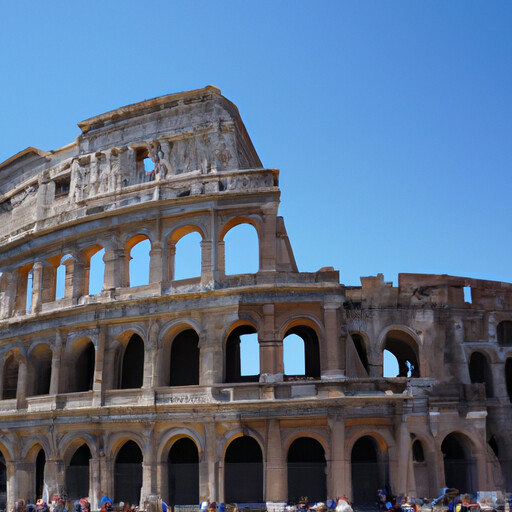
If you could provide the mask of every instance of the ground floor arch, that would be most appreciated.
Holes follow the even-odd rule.
[[[66,487],[68,498],[72,500],[80,499],[85,496],[89,496],[90,472],[90,465],[91,453],[89,447],[84,443],[74,453],[66,469]]]
[[[168,469],[168,494],[167,503],[172,506],[179,505],[190,505],[199,503],[199,457],[196,444],[189,438],[181,438],[173,444],[169,452],[167,461]]]
[[[261,448],[256,440],[249,436],[242,436],[233,440],[229,445],[226,451],[225,457],[224,488],[225,501],[229,503],[260,503],[264,501],[263,490],[263,460]]]
[[[287,462],[288,500],[297,502],[303,497],[307,496],[308,501],[320,501],[325,500],[326,494],[326,461],[324,448],[317,440],[309,437],[300,437],[292,442],[288,451]]]
[[[476,460],[473,458],[470,441],[465,435],[458,433],[451,433],[446,436],[441,445],[441,450],[444,462],[445,482],[445,486],[457,488],[461,493],[472,492],[477,488],[477,481]]]
[[[117,502],[122,501],[136,504],[140,503],[140,494],[143,482],[142,477],[142,464],[143,460],[142,453],[139,447],[135,442],[130,440],[125,443],[121,448],[115,460],[114,477],[114,500]]]
[[[359,505],[368,505],[374,503],[376,490],[380,488],[385,488],[389,486],[389,480],[387,460],[387,453],[383,453],[380,449],[376,439],[371,436],[367,435],[360,438],[354,443],[351,453],[351,466],[352,484],[353,502]]]

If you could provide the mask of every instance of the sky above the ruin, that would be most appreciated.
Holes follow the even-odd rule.
[[[281,209],[300,271],[314,271],[329,265],[339,270],[341,283],[359,286],[359,277],[381,273],[396,285],[398,272],[439,273],[512,282],[512,2],[508,1],[310,1],[295,0],[221,1],[106,1],[70,2],[18,0],[0,3],[0,162],[29,146],[51,151],[74,141],[79,132],[77,122],[98,114],[146,99],[214,84],[237,106],[265,168],[280,168]]]

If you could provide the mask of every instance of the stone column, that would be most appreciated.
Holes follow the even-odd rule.
[[[347,496],[351,489],[351,485],[348,479],[349,473],[350,460],[347,461],[345,447],[345,418],[340,414],[334,414],[328,418],[328,423],[330,430],[330,469],[328,467],[327,498],[332,499],[343,495]]]
[[[203,240],[201,243],[201,283],[202,287],[206,287],[210,285],[213,281],[214,271],[212,255],[212,250],[213,244],[211,240]]]
[[[45,496],[45,501],[49,502],[50,499],[53,495],[60,494],[65,487],[65,479],[64,462],[60,459],[50,458],[46,460],[44,471],[45,491],[43,492],[47,492],[47,496]]]
[[[225,277],[225,241],[218,241],[216,245],[217,253],[217,267],[214,272],[214,279],[217,281],[222,281]]]
[[[7,318],[11,316],[14,307],[16,295],[16,279],[17,273],[13,271],[3,271],[0,275],[0,318]]]
[[[101,458],[91,458],[89,462],[89,491],[90,495],[89,498],[91,506],[91,510],[99,510],[100,506],[99,504],[101,497]]]
[[[163,280],[163,267],[162,250],[162,246],[160,241],[154,241],[152,245],[151,249],[149,253],[150,258],[149,277],[149,283],[161,283]]]
[[[283,510],[286,503],[288,490],[287,487],[287,466],[281,439],[279,420],[275,419],[268,420],[267,435],[266,458],[267,461],[265,478],[266,480],[266,492],[265,499],[268,507],[271,502],[270,508]]]
[[[146,457],[144,457],[144,461],[142,464],[142,484],[140,498],[140,510],[143,510],[144,500],[151,495],[160,494],[160,490],[157,490],[156,484],[155,473],[155,467],[152,461],[146,462],[146,459],[150,457],[146,453]]]
[[[259,271],[276,271],[277,225],[277,205],[274,204],[262,205],[263,215],[263,223],[259,241],[260,248]]]
[[[81,255],[72,259],[72,269],[68,267],[71,273],[69,278],[71,281],[71,288],[72,286],[71,295],[74,303],[82,296],[87,294],[85,290],[88,290],[88,281],[86,284],[86,278],[88,279],[90,267],[90,263],[85,265]],[[68,280],[68,269],[66,275],[66,283]]]
[[[40,311],[41,307],[42,297],[42,262],[38,261],[34,263],[32,270],[33,282],[32,292],[31,307],[31,313],[35,312]]]
[[[59,392],[60,372],[61,366],[62,344],[62,335],[61,331],[57,329],[55,336],[55,347],[52,354],[51,375],[49,394],[52,395],[57,395]]]
[[[338,313],[341,309],[342,303],[335,299],[331,299],[327,298],[323,306],[324,314],[325,336],[323,349],[321,352],[321,375],[322,379],[340,378],[345,376],[346,362],[345,354],[346,348],[345,338],[340,337],[339,325],[340,321]]]
[[[127,285],[126,281],[125,262],[125,253],[123,249],[105,249],[103,260],[105,265],[103,290],[115,289],[119,287],[123,287]]]
[[[9,481],[11,483],[14,490],[14,500],[23,499],[27,504],[36,499],[34,495],[35,464],[33,462],[17,461],[13,461],[14,474],[12,476]]]
[[[283,380],[284,371],[283,354],[283,345],[282,341],[276,339],[277,335],[275,331],[275,322],[274,318],[275,312],[274,304],[263,304],[264,324],[263,331],[259,337],[260,359],[260,380],[275,382]]]
[[[57,269],[59,265],[60,257],[58,258],[52,258],[50,261],[42,262],[41,295],[41,303],[46,303],[55,301],[56,297]]]
[[[98,330],[97,344],[95,354],[94,380],[93,383],[93,399],[92,401],[93,407],[98,407],[104,405],[104,392],[106,388],[106,383],[103,378],[106,347],[107,331],[107,327],[103,325]]]
[[[175,261],[176,249],[176,245],[175,243],[170,241],[169,244],[168,248],[167,269],[167,280],[169,281],[173,281],[175,277]]]
[[[223,361],[222,344],[217,341],[216,337],[217,333],[214,326],[216,319],[208,319],[210,320],[200,336],[198,344],[200,352],[200,366],[199,385],[206,386],[223,382]]]
[[[27,409],[27,400],[26,402],[28,380],[27,363],[23,358],[19,358],[19,365],[17,387],[17,391],[16,395],[17,401],[17,409]]]
[[[396,460],[396,471],[392,471],[392,467],[390,470],[391,474],[395,474],[394,482],[392,482],[393,491],[397,494],[402,496],[409,495],[410,491],[410,484],[413,479],[413,475],[411,447],[411,441],[408,429],[405,420],[402,420],[399,426],[397,435],[395,452]]]
[[[203,501],[206,500],[219,502],[224,497],[219,494],[218,490],[222,488],[223,479],[219,480],[219,464],[217,458],[217,439],[214,419],[205,425],[206,449],[206,457],[208,469],[206,477],[208,478],[207,495]],[[200,489],[205,489],[206,487],[203,481],[200,480]]]
[[[199,501],[201,502],[206,501],[210,499],[210,487],[209,472],[209,461],[206,455],[202,453],[199,463]]]

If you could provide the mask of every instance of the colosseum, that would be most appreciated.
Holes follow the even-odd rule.
[[[279,171],[263,167],[236,107],[212,85],[202,89],[164,96],[134,104],[81,121],[76,141],[52,152],[29,147],[0,164],[0,372],[0,509],[10,509],[19,498],[29,502],[65,493],[70,499],[87,496],[96,510],[103,494],[142,505],[158,495],[172,507],[210,501],[263,504],[271,511],[282,511],[287,502],[305,496],[312,502],[347,495],[356,505],[374,502],[376,489],[387,486],[394,494],[433,498],[444,485],[465,492],[512,490],[512,284],[443,275],[401,274],[395,287],[380,274],[361,278],[361,286],[340,285],[339,272],[329,265],[314,272],[299,272],[279,207]],[[256,234],[259,266],[255,272],[229,273],[226,268],[229,232],[244,224]],[[182,238],[197,236],[198,274],[181,279],[176,270]],[[256,340],[257,373],[244,371],[244,340]],[[304,361],[302,371],[287,373],[284,359],[290,349]],[[384,375],[384,352],[397,358],[397,376]],[[148,278],[140,284],[133,275],[144,267]],[[147,247],[144,259],[134,255],[139,247]],[[95,288],[92,277],[100,275],[102,286]]]

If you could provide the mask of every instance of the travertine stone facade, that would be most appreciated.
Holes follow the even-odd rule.
[[[433,497],[444,484],[466,491],[512,489],[512,284],[447,276],[401,274],[396,288],[379,276],[361,278],[361,287],[345,287],[331,266],[310,274],[298,271],[279,208],[278,170],[263,168],[235,106],[211,87],[167,96],[114,110],[79,123],[81,132],[75,142],[50,153],[30,147],[0,165],[0,507],[11,507],[17,499],[33,500],[65,492],[72,498],[88,495],[95,509],[103,493],[142,504],[156,494],[171,504],[190,504],[205,500],[267,503],[271,511],[304,494],[316,501],[345,494],[357,502],[373,501],[376,488],[388,485],[394,493]],[[227,275],[225,265],[225,237],[231,229],[243,223],[253,226],[259,242],[259,271],[251,274]],[[191,233],[200,234],[201,273],[196,278],[176,279],[175,260],[180,240]],[[148,284],[130,287],[132,248],[144,241],[150,243]],[[257,333],[260,372],[254,376],[242,375],[241,342],[248,333]],[[302,375],[286,375],[283,355],[290,335],[298,336],[305,363]],[[103,254],[103,288],[98,294],[90,290],[93,255]],[[396,355],[400,377],[383,377],[383,351]]]

